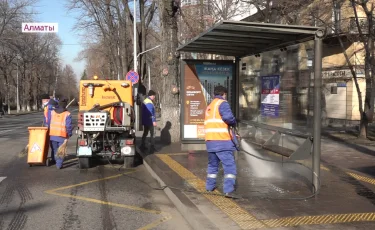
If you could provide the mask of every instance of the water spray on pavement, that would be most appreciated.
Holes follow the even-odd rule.
[[[260,158],[253,157],[250,155],[246,154],[245,157],[247,162],[254,172],[254,175],[259,178],[278,178],[282,177],[282,174],[278,164],[277,166],[275,162],[267,162],[261,159],[259,159],[263,156],[254,148],[250,145],[243,139],[240,141],[241,145],[241,149],[246,152],[251,153],[255,156],[257,156]]]

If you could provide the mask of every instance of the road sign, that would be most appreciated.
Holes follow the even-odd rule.
[[[139,79],[139,77],[138,73],[132,70],[130,71],[126,74],[126,80],[128,80],[132,82],[132,84],[134,84],[138,83]]]

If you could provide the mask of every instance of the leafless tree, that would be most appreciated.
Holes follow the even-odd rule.
[[[74,87],[74,86],[78,86],[77,82],[77,78],[72,67],[69,65],[65,65],[61,72],[61,77],[59,78],[57,92],[55,93],[61,97],[62,96],[66,98],[70,101],[74,98],[79,99],[77,98],[79,93],[78,91],[78,87]]]
[[[180,125],[179,102],[179,95],[176,91],[173,94],[173,90],[179,88],[180,78],[178,69],[179,65],[179,60],[176,55],[176,51],[178,44],[178,37],[177,32],[178,32],[176,8],[173,7],[174,0],[159,0],[158,3],[161,27],[161,39],[162,37],[161,45],[161,64],[160,68],[165,71],[161,78],[163,81],[163,92],[161,100],[162,107],[161,112],[162,126],[168,127],[172,140],[170,141],[174,142],[180,140]]]
[[[53,71],[56,67],[59,61],[59,51],[61,47],[61,42],[56,34],[39,34],[21,33],[21,22],[33,22],[36,12],[33,11],[33,4],[37,1],[29,0],[10,0],[0,2],[0,53],[1,57],[0,64],[0,100],[7,103],[9,111],[17,103],[17,88],[19,93],[20,110],[27,110],[37,109],[41,107],[40,94],[51,94],[56,73]]]
[[[109,76],[111,79],[124,78],[125,74],[132,68],[133,58],[132,47],[134,43],[133,38],[133,26],[134,20],[131,9],[129,7],[129,0],[69,0],[68,8],[71,10],[78,9],[81,13],[76,26],[77,30],[85,32],[84,37],[87,33],[91,33],[96,38],[87,41],[94,44],[87,46],[87,50],[91,53],[101,50],[98,54],[104,56],[103,60],[107,62],[100,65],[107,66],[109,70]],[[137,49],[138,53],[145,51],[147,47],[146,40],[152,20],[156,11],[156,5],[155,1],[147,0],[140,0],[138,5],[139,19],[135,20],[137,24]],[[146,62],[143,55],[139,59],[140,66],[139,71],[141,76],[144,77],[146,72]],[[82,54],[81,57],[89,58],[87,55]],[[98,49],[97,44],[100,44],[100,49]]]

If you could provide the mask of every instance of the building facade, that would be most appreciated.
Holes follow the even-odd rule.
[[[363,102],[366,86],[364,71],[364,55],[363,46],[358,37],[358,28],[355,22],[354,11],[349,1],[335,1],[341,4],[332,4],[333,1],[314,1],[313,3],[304,5],[295,13],[296,17],[282,17],[272,16],[275,23],[290,23],[290,18],[295,18],[293,24],[317,26],[323,26],[328,28],[323,50],[322,70],[323,85],[321,106],[323,113],[323,125],[347,125],[360,120],[358,91],[344,53],[348,56],[357,76],[358,88],[362,95]],[[313,74],[314,42],[306,42],[275,51],[263,53],[258,57],[246,57],[241,60],[240,79],[240,115],[243,120],[258,120],[267,119],[259,116],[261,100],[260,95],[262,76],[279,75],[281,80],[280,86],[279,119],[272,120],[276,125],[288,126],[309,125],[313,109]],[[242,20],[256,22],[262,22],[265,16],[258,13]],[[357,8],[362,31],[366,31],[364,12]],[[277,5],[274,5],[273,10],[277,16]]]

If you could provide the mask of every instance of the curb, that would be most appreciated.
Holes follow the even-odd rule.
[[[181,191],[177,190],[173,190],[167,187],[163,190],[167,196],[171,201],[180,213],[192,228],[196,230],[207,229],[218,229],[216,225],[212,221],[208,219],[204,213],[200,211],[196,205]],[[136,148],[137,152],[141,155],[143,159],[143,163],[148,171],[152,176],[153,178],[157,180],[160,186],[162,187],[167,185],[162,179],[159,175],[163,173],[163,172],[156,164],[154,159],[152,159],[156,157],[153,155],[147,155],[141,151],[137,146]]]
[[[31,112],[26,113],[22,113],[16,114],[18,113],[14,114],[8,114],[4,117],[9,116],[20,116],[25,115],[38,113],[43,111],[33,111]]]

